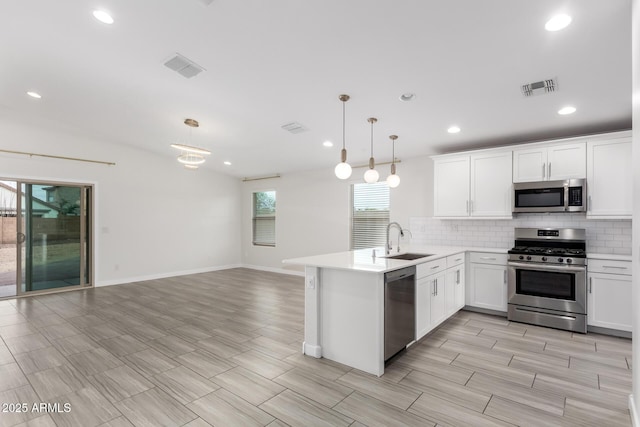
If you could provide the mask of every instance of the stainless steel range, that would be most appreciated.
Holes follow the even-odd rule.
[[[515,228],[515,247],[509,251],[508,270],[508,319],[510,320],[583,333],[587,330],[587,319],[586,253],[585,229]]]

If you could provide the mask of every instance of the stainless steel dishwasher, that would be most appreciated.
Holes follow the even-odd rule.
[[[415,339],[415,287],[416,267],[412,266],[385,273],[384,328],[384,359],[386,361],[399,352],[407,347],[405,346]]]

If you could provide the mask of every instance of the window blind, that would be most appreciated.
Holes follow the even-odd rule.
[[[261,246],[275,246],[276,200],[276,191],[266,191],[253,193],[253,244]]]
[[[389,223],[390,213],[389,209],[390,203],[390,193],[388,185],[384,182],[370,184],[364,183],[352,185],[351,239],[351,249],[358,249],[367,248],[385,245],[386,228]]]

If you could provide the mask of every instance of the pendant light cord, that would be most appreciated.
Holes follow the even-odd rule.
[[[374,121],[371,121],[371,156],[373,159],[373,129]]]
[[[346,118],[345,111],[345,107],[346,101],[343,101],[343,127],[342,131],[343,141],[343,151],[345,148],[345,116]]]

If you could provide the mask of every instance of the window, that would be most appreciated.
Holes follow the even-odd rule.
[[[365,183],[352,185],[352,203],[351,226],[351,249],[360,249],[381,246],[385,246],[386,228],[389,223],[390,213],[390,194],[388,185],[384,182],[371,184]]]
[[[276,211],[276,191],[265,191],[263,192],[257,192],[253,193],[253,244],[259,246],[275,246],[275,233]]]

